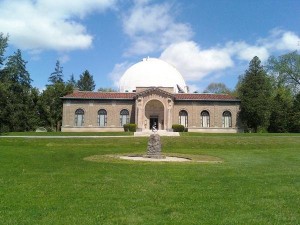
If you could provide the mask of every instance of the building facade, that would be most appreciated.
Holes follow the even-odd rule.
[[[156,66],[157,60],[147,60],[137,64],[143,65],[137,70],[130,68],[130,75],[127,71],[121,79],[128,76],[129,82],[123,79],[121,92],[94,92],[74,91],[73,93],[63,97],[63,112],[62,131],[69,132],[90,132],[123,131],[123,124],[133,123],[137,124],[138,131],[148,131],[155,125],[158,130],[162,130],[171,131],[173,124],[180,124],[185,126],[189,132],[226,133],[234,133],[241,132],[238,116],[240,109],[240,101],[232,96],[224,94],[210,94],[186,93],[186,86],[181,76],[172,84],[170,79],[170,86],[166,86],[165,80],[162,82],[164,86],[160,85],[158,79],[165,74],[174,75],[174,69],[172,66],[168,72],[166,69],[161,70],[160,65]],[[139,83],[143,69],[148,73],[153,74],[154,83],[148,80],[149,75],[144,83]],[[136,75],[139,78],[138,84],[145,84],[145,86],[137,86],[134,81]],[[153,66],[157,69],[158,67],[158,71],[149,71]],[[147,68],[142,67],[146,62]],[[147,61],[151,61],[151,68]],[[123,88],[127,88],[131,91],[126,90]],[[179,86],[178,81],[182,83]]]

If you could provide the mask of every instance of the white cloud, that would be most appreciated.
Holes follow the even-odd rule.
[[[182,42],[170,45],[168,48],[163,51],[160,57],[161,59],[174,65],[181,73],[187,81],[199,80],[201,79],[210,73],[225,69],[233,66],[233,62],[229,53],[222,49],[213,48],[211,49],[202,49],[194,42],[191,41],[187,42]]]
[[[50,0],[25,0],[21,1],[17,0],[5,0],[0,2],[0,28],[1,32],[10,34],[10,43],[18,48],[26,50],[41,50],[48,49],[60,51],[65,51],[79,49],[85,49],[90,47],[92,43],[93,37],[87,33],[85,26],[74,20],[82,18],[92,11],[101,11],[114,6],[116,0],[85,0],[87,1],[73,0],[56,1]]]
[[[196,42],[192,41],[185,41],[169,45],[161,54],[160,58],[172,64],[177,67],[187,81],[198,81],[209,75],[218,73],[219,75],[226,70],[231,69],[237,64],[249,62],[254,56],[258,56],[263,63],[273,54],[284,53],[287,51],[292,51],[296,50],[300,39],[300,37],[291,31],[273,30],[269,36],[263,39],[259,39],[252,45],[242,41],[233,42],[233,41],[225,43],[224,46],[218,46],[205,49],[200,48]]]
[[[135,1],[134,7],[130,10],[128,16],[127,14],[123,16],[123,28],[124,32],[128,35],[131,41],[131,45],[127,51],[125,55],[143,55],[147,54],[161,51],[169,45],[178,42],[188,40],[193,36],[193,32],[188,24],[177,23],[171,13],[171,10],[173,10],[172,5],[165,3],[155,4],[151,4],[150,1],[140,0],[142,1]]]
[[[238,57],[239,61],[240,60],[250,61],[254,56],[257,56],[263,61],[267,60],[270,54],[268,49],[267,46],[264,46],[250,45],[244,42],[229,42],[225,45],[224,50],[227,51],[230,55],[234,56],[234,55]]]

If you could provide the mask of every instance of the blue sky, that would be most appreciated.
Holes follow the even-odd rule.
[[[92,74],[96,83],[96,90],[100,87],[112,87],[117,88],[119,78],[130,66],[146,57],[153,57],[160,58],[174,65],[181,73],[192,91],[196,90],[201,91],[211,82],[224,82],[229,88],[234,88],[240,75],[248,68],[249,61],[256,55],[264,62],[272,55],[276,56],[300,49],[300,0],[212,0],[208,1],[200,0],[171,0],[167,1],[143,0],[66,0],[62,1],[54,0],[0,0],[0,32],[10,35],[7,56],[18,48],[22,50],[24,59],[28,61],[27,68],[31,75],[33,86],[43,89],[47,83],[49,75],[54,71],[55,64],[57,59],[61,61],[66,81],[72,73],[77,80],[80,74],[87,70]]]

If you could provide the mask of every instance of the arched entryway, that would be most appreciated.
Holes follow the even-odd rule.
[[[146,103],[145,110],[145,122],[147,129],[151,129],[155,124],[156,129],[161,130],[165,129],[164,126],[164,106],[162,102],[158,100],[150,100],[150,101]]]

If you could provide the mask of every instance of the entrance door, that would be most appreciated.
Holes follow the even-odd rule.
[[[149,130],[150,128],[150,131],[155,123],[155,128],[158,130],[159,129],[158,124],[158,116],[151,116],[150,119],[150,125]]]

